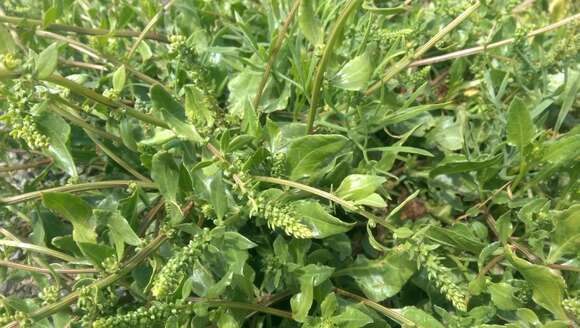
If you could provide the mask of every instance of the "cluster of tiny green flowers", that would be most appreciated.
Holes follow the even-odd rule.
[[[59,288],[51,285],[46,287],[39,293],[39,297],[42,301],[42,305],[53,303],[57,301],[59,297]]]
[[[103,96],[109,99],[117,101],[120,97],[119,98],[119,93],[117,90],[110,88],[108,88],[103,91]]]
[[[556,70],[561,69],[562,64],[566,65],[565,64],[570,61],[574,61],[580,51],[580,34],[571,32],[559,41],[552,47],[550,49],[546,56],[546,60],[544,62],[544,67],[551,70]]]
[[[515,279],[510,281],[511,285],[517,288],[514,294],[514,297],[518,299],[521,303],[525,304],[529,302],[531,302],[530,301],[532,297],[532,289],[527,281],[523,280],[517,280]]]
[[[423,83],[426,79],[428,79],[431,68],[431,66],[426,66],[422,68],[407,75],[408,76],[403,76],[403,81],[402,81],[407,87],[408,88],[413,88],[418,85]]]
[[[110,274],[118,272],[120,268],[119,267],[119,263],[116,256],[112,255],[114,256],[106,257],[102,264],[105,271],[106,272]]]
[[[180,301],[175,303],[171,302],[165,303],[153,303],[149,308],[142,307],[130,312],[126,313],[99,319],[93,322],[91,328],[125,328],[144,327],[161,323],[171,316],[176,314],[187,316],[191,315],[193,311],[191,304]]]
[[[0,55],[0,61],[4,67],[5,68],[9,70],[12,70],[18,67],[23,62],[19,59],[15,58],[12,54],[8,53],[9,54]]]
[[[435,12],[439,15],[443,14],[451,17],[455,17],[459,15],[471,5],[471,1],[467,0],[462,0],[458,1],[454,0],[451,1],[447,0],[439,0],[434,2],[435,8]]]
[[[169,37],[170,44],[169,45],[169,54],[173,56],[182,57],[185,55],[191,54],[191,49],[187,46],[186,37],[182,35],[173,35]]]
[[[419,245],[416,255],[420,266],[426,270],[429,280],[433,282],[440,291],[453,305],[457,309],[461,311],[467,311],[467,300],[466,287],[462,287],[456,284],[451,270],[442,264],[439,257],[434,252],[423,245]]]
[[[0,325],[5,325],[15,320],[14,316],[6,313],[2,313],[4,314],[0,315]]]
[[[387,44],[391,44],[401,39],[409,38],[414,31],[411,29],[404,29],[393,31],[386,29],[381,29],[380,31],[379,29],[377,36],[379,41],[383,42]]]
[[[260,197],[256,201],[257,207],[257,213],[265,219],[270,229],[274,230],[278,228],[282,229],[287,235],[302,239],[307,238],[312,238],[312,231],[296,217],[296,214],[291,204],[281,204],[274,202],[268,202]]]
[[[274,154],[272,157],[272,161],[271,176],[276,177],[284,177],[286,172],[286,154],[282,152],[281,152]]]
[[[176,291],[184,277],[186,272],[207,247],[211,239],[211,236],[208,229],[204,229],[204,231],[196,236],[189,244],[174,254],[165,265],[156,277],[151,290],[153,295],[157,299],[165,299]]]
[[[21,91],[18,86],[16,86],[13,94],[9,98],[9,105],[5,114],[0,117],[0,120],[4,120],[7,126],[11,127],[10,135],[11,137],[21,139],[26,142],[29,147],[33,149],[40,149],[48,147],[49,143],[48,137],[40,133],[32,116],[28,112],[28,105],[29,99]]]
[[[567,298],[562,301],[562,304],[566,312],[571,315],[574,316],[575,320],[580,320],[580,298],[576,297],[572,297],[574,298]]]

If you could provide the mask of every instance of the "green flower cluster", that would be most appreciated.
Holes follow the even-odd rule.
[[[50,285],[46,287],[40,292],[39,297],[42,301],[42,305],[53,303],[57,301],[59,297],[59,288],[55,286],[51,285]]]
[[[286,174],[286,154],[282,152],[278,152],[280,153],[273,154],[272,157],[272,161],[271,176],[276,177],[284,177]]]
[[[573,316],[575,320],[580,320],[580,298],[576,297],[572,297],[574,298],[567,298],[562,301],[562,304],[565,310],[569,315]]]
[[[175,292],[181,283],[186,273],[191,267],[195,260],[200,257],[202,253],[207,247],[211,239],[211,236],[207,227],[203,232],[197,235],[194,240],[191,240],[189,244],[173,255],[159,273],[153,283],[153,286],[151,290],[153,295],[156,299],[165,299]]]
[[[269,228],[273,230],[280,227],[287,235],[303,239],[308,238],[312,238],[312,231],[296,217],[296,214],[291,204],[282,204],[275,202],[268,202],[261,198],[258,198],[256,203],[257,205],[257,213],[267,221]]]
[[[164,322],[169,317],[176,314],[187,316],[192,314],[193,310],[190,304],[182,302],[170,302],[166,303],[153,303],[149,308],[142,307],[127,313],[98,319],[92,324],[92,328],[125,328],[144,327],[148,325],[153,327]]]
[[[26,142],[31,149],[39,149],[48,147],[49,143],[48,137],[44,135],[39,131],[33,118],[28,111],[30,111],[29,100],[24,91],[18,83],[10,90],[11,94],[8,96],[8,100],[9,105],[4,115],[0,116],[0,120],[4,121],[7,126],[11,127],[10,136],[14,138],[21,139]]]
[[[453,275],[450,269],[446,267],[442,264],[440,259],[433,250],[424,245],[419,245],[417,253],[417,259],[422,267],[426,270],[428,278],[453,305],[457,309],[464,312],[467,312],[467,304],[468,298],[466,286],[460,286],[456,283]]]

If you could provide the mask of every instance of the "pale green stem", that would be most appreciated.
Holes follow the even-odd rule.
[[[146,246],[125,264],[121,266],[121,268],[118,272],[98,280],[86,287],[90,288],[100,289],[114,283],[126,275],[131,273],[137,266],[151,255],[167,238],[165,235],[159,235]],[[81,293],[80,289],[67,295],[56,302],[42,307],[29,314],[29,318],[35,322],[45,318],[59,311],[75,302]],[[15,321],[8,324],[3,328],[9,328],[18,327],[18,322]]]
[[[318,65],[312,87],[312,93],[310,101],[310,106],[307,124],[307,130],[310,135],[313,131],[314,127],[314,122],[316,118],[323,79],[327,65],[346,21],[352,12],[363,0],[350,0],[345,6],[334,26],[326,43],[322,56]]]
[[[200,302],[204,302],[212,306],[222,306],[231,308],[240,309],[265,313],[288,319],[293,320],[292,313],[290,312],[277,309],[258,304],[238,302],[233,301],[219,300],[199,298],[192,298],[193,301]]]
[[[84,183],[61,186],[27,193],[19,195],[4,197],[0,197],[0,206],[15,204],[31,200],[40,198],[44,192],[76,192],[122,187],[127,187],[132,184],[135,184],[143,188],[152,189],[157,189],[156,184],[135,180],[112,180],[110,181],[103,181]]]
[[[0,266],[7,267],[14,269],[45,274],[51,274],[53,271],[60,274],[84,274],[95,273],[100,272],[96,269],[92,268],[79,269],[65,268],[52,268],[52,270],[46,268],[42,268],[13,262],[2,260],[0,260]]]
[[[471,14],[480,6],[480,2],[478,1],[471,6],[442,29],[427,42],[412,53],[406,56],[389,69],[385,74],[382,79],[371,86],[363,95],[368,96],[378,90],[388,81],[402,70],[410,65],[414,59],[419,58],[433,46],[465,20]]]
[[[45,27],[48,30],[60,32],[70,32],[79,34],[115,37],[138,37],[141,32],[126,30],[122,30],[112,31],[104,29],[94,28],[87,28],[75,26],[71,26],[62,24],[51,24]],[[43,26],[42,20],[33,19],[0,15],[0,23],[4,23],[21,26],[34,28]],[[157,33],[146,33],[145,38],[165,43],[169,42],[166,37]]]
[[[349,211],[354,212],[372,221],[375,221],[391,231],[395,231],[396,227],[389,223],[385,220],[357,206],[352,203],[332,194],[322,190],[306,185],[297,182],[271,177],[259,176],[255,176],[254,180],[286,186],[305,191],[332,201],[340,205]]]
[[[50,107],[53,111],[67,120],[73,124],[78,126],[85,130],[94,134],[118,143],[122,143],[122,139],[120,137],[113,135],[94,126],[90,124],[85,121],[80,117],[72,114],[60,108],[56,105]]]
[[[257,109],[267,82],[278,52],[282,46],[285,37],[289,27],[299,8],[301,0],[295,0],[286,19],[280,29],[276,39],[275,43],[271,49],[270,55],[263,74],[258,87],[256,95],[253,101],[253,105],[254,109]]]
[[[388,308],[380,304],[363,297],[339,288],[334,288],[336,293],[347,297],[357,301],[381,313],[400,324],[406,327],[417,327],[417,325],[412,321],[403,316],[398,310],[394,309]]]
[[[408,67],[414,67],[434,64],[445,61],[477,54],[482,53],[488,50],[508,45],[514,42],[514,38],[507,39],[488,44],[465,49],[442,55],[423,59],[412,62]],[[580,19],[580,13],[578,13],[554,23],[533,31],[528,34],[527,37],[532,37],[558,28],[574,21]]]
[[[80,261],[76,258],[60,252],[44,247],[36,245],[18,241],[12,240],[8,240],[0,239],[0,246],[13,247],[27,250],[42,254],[47,255],[69,262],[77,262]]]
[[[149,22],[145,27],[138,37],[133,45],[130,49],[126,56],[126,61],[128,61],[137,49],[142,40],[144,39],[151,29],[157,22],[162,16],[164,12],[168,10],[173,4],[176,0],[170,0],[161,8]]]

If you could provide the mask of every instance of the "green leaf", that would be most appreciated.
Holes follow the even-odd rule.
[[[565,164],[570,161],[571,161],[580,156],[580,133],[575,135],[566,135],[555,141],[547,145],[545,150],[543,154],[543,161],[550,163],[554,166],[557,166]]]
[[[223,175],[219,170],[213,177],[210,184],[210,201],[212,205],[218,219],[222,220],[228,209],[228,200],[227,198]]]
[[[499,218],[496,222],[496,228],[498,232],[498,236],[501,242],[505,244],[510,236],[511,236],[513,228],[513,226],[511,222],[511,213],[507,212]]]
[[[576,204],[565,210],[553,217],[553,221],[555,227],[552,233],[553,236],[547,263],[554,263],[560,259],[564,255],[569,254],[577,258],[580,251],[580,204]]]
[[[521,302],[513,295],[517,290],[516,288],[506,283],[488,283],[487,289],[491,296],[492,302],[501,310],[509,311],[510,310],[514,310],[521,306]]]
[[[303,34],[314,46],[320,45],[323,41],[324,36],[324,32],[321,23],[315,15],[316,12],[314,6],[315,0],[303,0],[300,5],[298,21]]]
[[[176,134],[178,137],[198,143],[202,141],[201,137],[194,126],[186,121],[185,110],[161,85],[153,85],[150,90],[150,95],[154,108],[160,112],[164,120]]]
[[[51,24],[55,23],[58,18],[59,14],[59,11],[57,7],[53,6],[52,6],[46,10],[43,14],[42,21],[42,26],[45,27],[49,26]]]
[[[125,65],[122,65],[114,72],[112,81],[113,85],[113,89],[118,92],[122,91],[125,85],[126,81],[126,72]]]
[[[113,257],[115,253],[114,249],[106,245],[84,242],[78,242],[78,246],[82,251],[90,260],[93,264],[100,268],[104,269],[103,264],[106,259]]]
[[[38,56],[36,63],[35,70],[35,74],[38,79],[44,79],[49,77],[55,70],[57,66],[58,60],[58,49],[59,45],[55,42],[43,50]]]
[[[354,202],[356,206],[357,205],[363,205],[372,207],[383,208],[387,206],[386,202],[385,201],[379,194],[375,193],[372,194],[362,199],[360,199]]]
[[[5,26],[4,24],[0,26],[0,54],[12,53],[16,49],[16,45],[13,38],[9,31]]]
[[[502,154],[498,154],[492,158],[486,160],[480,161],[459,161],[449,162],[442,164],[438,165],[437,167],[430,171],[429,176],[432,178],[442,174],[452,174],[479,171],[483,169],[500,163],[502,158]]]
[[[206,126],[208,127],[213,126],[215,120],[214,113],[210,107],[209,108],[210,104],[206,100],[207,96],[203,92],[197,85],[188,85],[184,87],[185,93],[185,112],[190,121],[201,126]]]
[[[256,94],[261,78],[261,74],[248,70],[244,70],[235,77],[230,80],[228,84],[229,93],[228,102],[228,109],[230,113],[237,117],[243,117],[247,106],[251,105],[252,97]]]
[[[334,193],[339,197],[351,201],[358,201],[366,198],[374,193],[386,180],[386,178],[372,175],[352,174],[343,179],[339,187]]]
[[[321,176],[331,170],[338,156],[346,152],[349,144],[348,139],[340,135],[309,135],[294,140],[290,145],[288,152],[288,163],[291,171],[290,178],[296,180],[316,176]]]
[[[347,306],[341,312],[341,313],[331,318],[332,323],[337,327],[344,328],[358,328],[363,327],[368,324],[373,322],[372,318],[360,310],[353,306]]]
[[[332,83],[337,87],[342,89],[354,91],[361,90],[367,87],[373,68],[370,59],[366,53],[365,53],[352,59],[336,74],[332,80]]]
[[[42,200],[45,207],[53,211],[60,216],[71,222],[73,226],[73,239],[78,243],[82,242],[91,243],[96,243],[97,234],[95,233],[96,223],[92,216],[92,209],[90,205],[80,198],[68,193],[54,192],[46,192],[42,194]]]
[[[507,127],[506,125],[507,139],[508,143],[521,149],[531,142],[534,135],[535,128],[531,118],[530,112],[526,107],[525,103],[517,96],[510,104],[507,115]]]
[[[124,245],[126,244],[134,246],[138,246],[142,243],[140,239],[123,216],[119,210],[107,211],[109,210],[94,209],[94,213],[96,217],[104,219],[109,230],[109,236],[115,247],[117,258],[122,259],[124,252]]]
[[[166,200],[175,201],[179,190],[179,168],[175,162],[173,156],[169,153],[165,151],[160,151],[154,155],[152,161],[151,176],[158,186],[160,192]]]
[[[301,200],[293,203],[294,210],[303,223],[307,225],[312,232],[312,238],[321,239],[337,234],[346,232],[354,227],[355,223],[346,223],[328,213],[317,201],[311,200]]]
[[[406,307],[401,310],[401,314],[406,318],[414,322],[418,327],[423,328],[446,328],[442,324],[430,315],[422,310],[412,306]]]
[[[431,226],[426,234],[432,240],[458,249],[467,251],[478,256],[485,245],[479,241],[473,236],[471,234],[465,233],[464,228],[469,229],[464,226],[461,230],[457,229],[458,230],[444,228],[437,226]],[[460,228],[460,224],[455,225]]]
[[[42,110],[35,118],[35,122],[40,132],[44,135],[48,137],[49,142],[48,153],[55,162],[56,165],[72,177],[78,176],[78,172],[73,158],[67,144],[71,130],[69,124],[62,118],[56,114],[47,110]]]
[[[300,285],[300,293],[294,295],[290,301],[293,315],[293,319],[299,322],[304,322],[306,319],[313,302],[314,292],[314,288],[328,279],[334,271],[334,268],[321,265],[310,264],[300,268],[298,280]]]
[[[531,286],[533,290],[532,298],[534,302],[551,312],[558,319],[568,319],[561,304],[565,286],[565,281],[561,276],[554,273],[547,267],[533,264],[517,257],[513,254],[507,245],[504,249],[506,256],[518,271],[523,275],[525,279]]]
[[[370,260],[363,256],[358,256],[353,264],[337,272],[337,275],[347,275],[353,278],[358,286],[369,299],[378,302],[382,301],[397,294],[416,271],[416,264],[407,252],[396,252],[394,251],[381,258],[374,260]]]

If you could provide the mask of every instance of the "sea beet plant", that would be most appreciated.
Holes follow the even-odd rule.
[[[442,0],[424,1],[356,0],[92,0],[2,0],[0,12],[0,327],[76,328],[295,327],[313,328],[406,327],[566,328],[580,326],[580,97],[580,2],[568,0]]]

